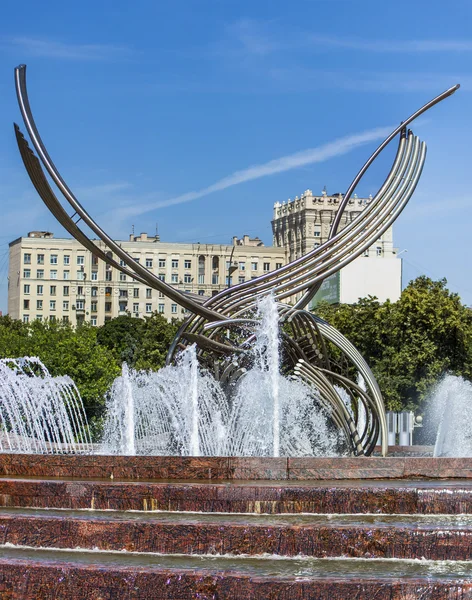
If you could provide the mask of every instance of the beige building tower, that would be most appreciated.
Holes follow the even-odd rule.
[[[395,301],[399,298],[401,291],[401,259],[397,258],[397,251],[393,246],[392,228],[390,228],[363,254],[339,272],[326,279],[316,297],[314,304],[321,300],[336,302],[354,303],[361,297],[370,295],[375,296],[382,302],[388,299]],[[329,196],[325,188],[320,196],[314,196],[311,190],[307,190],[300,196],[286,202],[278,202],[274,203],[272,226],[274,247],[282,248],[286,251],[288,261],[298,258],[327,241],[330,230],[344,194],[338,193]],[[369,203],[372,198],[360,198],[354,195],[349,201],[341,220],[340,230],[356,219]]]

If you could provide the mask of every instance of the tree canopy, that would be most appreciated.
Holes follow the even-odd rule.
[[[446,280],[434,281],[424,275],[411,282],[403,291],[399,300],[394,303],[386,302],[381,305],[375,297],[367,297],[352,305],[336,305],[320,304],[316,309],[316,313],[340,330],[361,352],[375,374],[388,408],[394,410],[415,408],[422,404],[431,386],[446,372],[463,376],[470,379],[472,375],[472,311],[462,304],[458,295],[449,291],[446,286]]]

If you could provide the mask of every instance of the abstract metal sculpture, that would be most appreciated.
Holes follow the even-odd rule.
[[[353,345],[332,326],[305,309],[326,277],[338,271],[364,252],[389,228],[409,201],[419,181],[426,155],[426,145],[407,128],[410,123],[430,108],[455,92],[459,85],[450,88],[420,108],[394,130],[373,153],[356,176],[343,198],[326,242],[307,254],[274,271],[224,290],[210,298],[180,292],[159,279],[113,241],[80,204],[52,162],[37,130],[29,103],[26,86],[26,65],[15,68],[15,82],[19,105],[26,129],[40,159],[35,156],[16,123],[15,134],[25,167],[35,188],[45,204],[65,229],[85,247],[108,264],[140,282],[161,292],[193,313],[182,325],[172,344],[167,358],[168,364],[175,360],[177,351],[193,344],[197,345],[199,361],[224,385],[235,382],[245,374],[250,358],[248,351],[254,339],[253,328],[257,298],[270,293],[278,303],[283,373],[300,379],[317,390],[322,403],[329,409],[333,422],[344,433],[351,453],[355,455],[370,455],[381,435],[382,455],[387,454],[387,429],[384,405],[379,387],[368,365]],[[396,155],[388,176],[376,195],[358,217],[342,230],[338,231],[343,213],[356,187],[368,168],[385,147],[397,136],[399,137]],[[127,267],[122,266],[106,253],[78,227],[82,220]],[[75,212],[70,216],[52,190],[41,167],[40,160],[52,179]],[[292,305],[281,302],[296,295],[298,299]],[[361,387],[356,381],[360,374],[366,385]],[[367,416],[361,424],[361,413]],[[346,392],[350,402],[345,402]]]

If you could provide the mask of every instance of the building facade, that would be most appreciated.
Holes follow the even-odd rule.
[[[10,243],[8,310],[10,316],[27,322],[36,319],[69,321],[75,325],[85,320],[94,325],[100,325],[114,317],[128,314],[143,317],[157,311],[169,319],[186,317],[184,309],[163,295],[105,264],[74,239],[56,238],[49,232],[30,232],[27,237],[21,237]],[[137,236],[131,235],[129,240],[118,242],[131,256],[149,269],[161,279],[181,290],[209,297],[231,285],[245,281],[280,267],[287,261],[284,248],[265,247],[258,238],[233,238],[232,245],[167,243],[143,233]]]
[[[312,306],[322,299],[331,302],[355,303],[360,298],[370,295],[375,296],[382,302],[387,300],[396,301],[400,297],[402,272],[401,259],[397,258],[397,251],[393,246],[392,228],[390,227],[369,249],[339,272],[326,279],[315,298]],[[328,195],[325,188],[320,196],[314,196],[311,190],[307,190],[300,196],[286,202],[275,202],[272,224],[274,247],[285,249],[288,261],[298,258],[327,241],[331,227],[343,197],[340,193]],[[355,194],[348,202],[340,223],[340,230],[356,219],[367,206],[372,198],[358,198]]]

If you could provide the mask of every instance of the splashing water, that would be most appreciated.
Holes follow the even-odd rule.
[[[124,426],[128,412],[133,411],[134,452],[138,454],[170,455],[245,456],[333,456],[338,454],[338,433],[329,426],[329,413],[319,407],[316,392],[303,383],[283,377],[279,371],[279,331],[277,306],[272,297],[265,297],[259,304],[257,314],[259,325],[254,329],[253,367],[242,376],[236,384],[225,389],[207,372],[199,366],[196,347],[192,346],[183,352],[175,366],[168,366],[155,373],[129,370],[124,364],[122,376],[115,381],[107,400],[107,418],[105,423],[102,452],[114,454],[129,452],[130,421]]]
[[[439,382],[433,392],[429,403],[430,409],[430,420],[438,425],[436,440],[434,451],[434,456],[464,457],[472,457],[472,431],[470,425],[472,421],[472,384],[461,377],[447,375]]]
[[[5,452],[34,453],[61,453],[78,452],[91,453],[92,448],[86,416],[80,395],[72,380],[68,377],[52,377],[42,362],[37,358],[26,357],[19,359],[0,359],[0,451]]]

